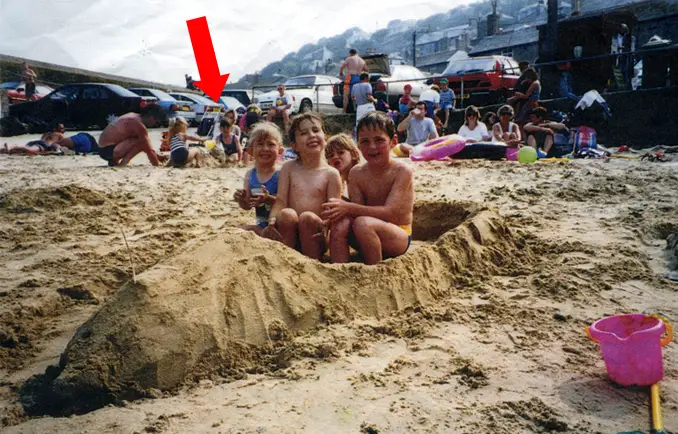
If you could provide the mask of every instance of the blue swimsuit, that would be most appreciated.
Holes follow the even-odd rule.
[[[250,194],[260,194],[260,192],[253,192],[254,189],[261,189],[264,185],[270,195],[277,195],[279,174],[281,172],[276,171],[270,179],[263,183],[258,180],[257,173],[257,169],[253,168],[250,172],[248,181],[250,192]],[[256,224],[261,228],[266,228],[268,225],[268,220],[272,206],[269,204],[262,204],[255,209],[256,219]]]

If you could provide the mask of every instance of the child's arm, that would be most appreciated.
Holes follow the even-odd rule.
[[[352,177],[353,171],[349,174],[349,191],[352,202],[346,202],[335,199],[324,205],[325,212],[323,217],[331,221],[335,221],[347,216],[355,217],[362,216],[370,216],[388,222],[399,222],[407,219],[407,214],[411,214],[414,194],[412,169],[403,165],[399,172],[388,196],[383,206],[368,206],[364,205],[365,200],[359,186]]]
[[[191,140],[196,141],[203,142],[208,139],[198,137],[200,136],[187,135],[186,133],[185,138],[185,140]]]
[[[250,169],[246,174],[244,180],[244,184],[243,189],[237,189],[234,195],[234,198],[238,203],[241,208],[245,210],[251,210],[250,202],[249,185],[249,181]]]
[[[280,172],[278,184],[278,190],[275,201],[269,214],[269,226],[275,226],[277,215],[285,208],[287,208],[287,204],[289,192],[290,177],[290,173],[291,164],[295,164],[294,160],[284,163]]]

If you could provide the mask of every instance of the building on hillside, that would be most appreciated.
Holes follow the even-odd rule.
[[[328,63],[328,61],[332,62],[333,53],[325,47],[319,49],[305,55],[301,60],[302,67],[300,73],[302,74],[307,73],[314,74],[319,73],[323,74]]]
[[[468,51],[470,39],[471,40],[476,38],[477,27],[474,21],[468,24],[428,33],[417,34],[415,42],[416,52],[416,67],[422,70],[434,73],[439,73],[443,71],[447,65],[448,60],[458,51]]]
[[[634,14],[637,18],[637,47],[641,47],[654,35],[658,35],[663,38],[678,42],[678,3],[674,0],[574,0],[574,7],[559,2],[559,20],[566,20],[573,16],[580,17],[587,17],[615,11],[625,10]],[[546,24],[545,8],[540,5],[535,8],[531,6],[522,14],[518,13],[519,23],[508,28],[500,29],[498,33],[491,35],[486,35],[487,24],[483,24],[483,19],[478,24],[478,39],[471,42],[472,47],[469,53],[472,57],[488,55],[507,55],[518,60],[537,61],[539,56],[539,34],[538,27]],[[524,15],[531,10],[540,12],[530,15]],[[566,16],[561,15],[570,9],[570,15]]]
[[[539,1],[527,6],[519,10],[515,18],[517,23],[541,22],[545,22],[547,17],[547,7],[545,2]],[[565,17],[571,14],[572,10],[572,6],[570,3],[563,1],[559,1],[558,8],[558,17]]]
[[[389,63],[392,65],[406,65],[407,63],[405,59],[399,52],[394,52],[396,53],[392,53],[388,54],[389,58]]]
[[[518,61],[525,61],[534,62],[537,58],[539,54],[539,32],[537,26],[521,26],[521,27],[498,33],[497,34],[480,38],[475,41],[469,55],[473,57],[492,55],[502,55],[514,58]]]

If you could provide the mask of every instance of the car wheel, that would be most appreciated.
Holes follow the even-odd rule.
[[[300,113],[304,113],[312,110],[312,102],[307,99],[305,99],[301,102],[299,110]]]

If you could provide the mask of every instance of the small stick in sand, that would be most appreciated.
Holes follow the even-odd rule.
[[[123,229],[121,225],[121,232],[127,248],[129,257],[129,261],[132,269],[133,275],[133,282],[136,283],[136,276],[135,269],[132,257],[132,253],[127,240]]]

